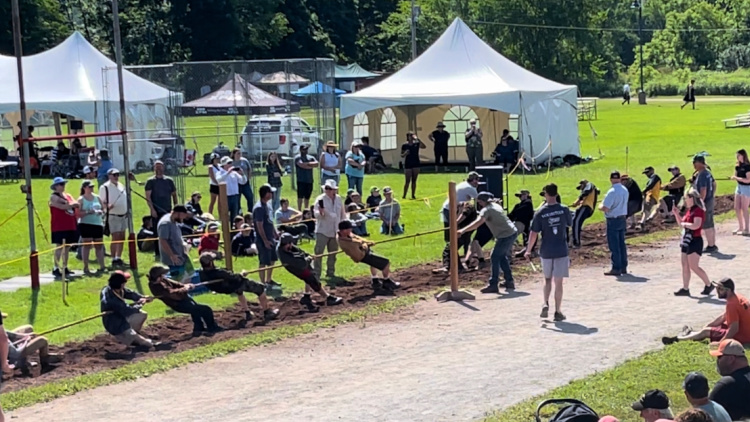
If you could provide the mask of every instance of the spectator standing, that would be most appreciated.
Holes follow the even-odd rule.
[[[416,199],[417,180],[419,175],[421,165],[420,156],[419,158],[420,149],[425,149],[426,145],[411,131],[406,134],[406,143],[401,146],[401,157],[403,158],[405,182],[402,199],[405,199],[410,185],[411,185],[411,198]]]
[[[664,204],[660,206],[666,211],[665,219],[669,219],[672,218],[672,208],[678,205],[684,194],[686,179],[677,166],[672,166],[667,170],[673,175],[667,184],[662,185],[661,189],[666,191],[669,193],[659,201]]]
[[[334,141],[327,141],[325,145],[324,150],[321,154],[319,161],[321,169],[321,181],[323,184],[327,180],[334,180],[338,184],[340,181],[341,157],[337,150],[338,146]]]
[[[277,152],[270,152],[267,158],[266,168],[268,184],[277,189],[274,193],[272,205],[274,212],[280,208],[280,201],[282,197],[282,187],[283,185],[282,178],[284,171],[278,156]]]
[[[684,217],[680,217],[680,212],[678,207],[673,207],[673,214],[676,221],[680,221],[679,225],[682,229],[681,252],[682,271],[683,287],[674,293],[675,296],[690,296],[689,285],[692,271],[700,277],[705,286],[702,295],[709,295],[713,291],[713,287],[706,273],[700,266],[700,259],[703,252],[703,242],[701,230],[703,222],[705,218],[705,211],[700,196],[695,190],[691,189],[685,196],[684,201],[687,211]]]
[[[474,171],[478,165],[483,164],[483,133],[481,128],[477,127],[477,120],[473,117],[469,123],[470,127],[466,131],[465,135],[466,145],[466,153],[468,158],[470,171]]]
[[[606,219],[606,230],[608,245],[611,255],[612,268],[603,274],[607,275],[614,276],[619,276],[627,273],[627,267],[628,263],[627,254],[627,250],[625,242],[626,222],[628,207],[628,191],[621,183],[621,174],[617,171],[610,173],[610,181],[612,186],[605,195],[604,199],[599,209],[604,212]]]
[[[12,376],[14,367],[9,364],[8,360],[9,346],[8,348],[9,342],[8,337],[5,330],[3,326],[3,316],[0,312],[0,370],[2,371],[2,375],[8,375]],[[1,405],[0,408],[0,422],[5,422],[4,414]]]
[[[660,390],[649,390],[637,401],[632,404],[631,406],[633,410],[640,412],[640,416],[644,419],[644,422],[656,422],[660,420],[673,420],[673,414],[669,406],[669,400],[666,394]]]
[[[230,219],[234,219],[234,217],[240,215],[240,200],[241,196],[240,191],[240,186],[247,182],[247,180],[242,169],[233,166],[233,160],[229,157],[223,157],[220,163],[221,169],[215,178],[219,184],[225,184],[227,192],[227,200],[229,211]]]
[[[438,172],[438,166],[442,160],[444,171],[447,171],[450,133],[446,131],[444,123],[442,121],[437,123],[436,128],[429,136],[429,140],[433,142],[434,146],[435,166],[435,172]]]
[[[695,110],[695,80],[693,79],[687,87],[685,95],[683,99],[684,103],[680,106],[682,110],[687,104],[692,103],[692,109]]]
[[[125,237],[125,233],[128,227],[127,193],[124,184],[119,183],[120,171],[113,167],[108,172],[108,181],[99,187],[99,198],[102,200],[105,211],[105,223],[111,236],[110,253],[112,260],[112,266],[125,266],[122,258],[124,247]]]
[[[246,177],[245,182],[239,185],[240,195],[245,198],[246,204],[246,209],[249,213],[255,203],[254,198],[254,194],[251,181],[253,169],[251,164],[247,158],[243,157],[241,149],[237,148],[232,150],[233,166],[242,170],[242,174]]]
[[[79,241],[79,236],[77,224],[76,211],[80,206],[79,204],[72,196],[65,192],[67,181],[61,177],[55,177],[50,187],[52,191],[49,201],[50,213],[51,220],[50,225],[51,237],[52,243],[59,247],[65,244],[67,245],[63,248],[54,249],[54,268],[52,274],[57,279],[61,279],[64,272],[67,277],[75,274],[68,269],[68,261],[70,245],[74,244]]]
[[[398,235],[403,234],[403,227],[400,223],[400,212],[401,210],[399,202],[393,198],[393,190],[387,186],[382,190],[385,198],[380,204],[378,209],[379,217],[382,222],[381,230],[381,234],[385,234]]]
[[[102,316],[102,322],[106,331],[115,337],[118,341],[126,346],[130,346],[134,343],[138,346],[148,348],[159,345],[144,337],[141,332],[148,315],[139,307],[153,300],[125,287],[125,285],[130,278],[130,274],[122,271],[116,271],[110,275],[107,286],[103,288],[100,294],[100,311],[108,313]],[[126,304],[125,299],[135,302],[133,304]]]
[[[343,203],[338,193],[338,186],[334,180],[327,180],[323,186],[324,192],[316,198],[314,206],[314,214],[316,221],[315,235],[316,239],[314,250],[314,255],[321,255],[326,249],[329,253],[338,251],[337,234],[339,222],[347,218]],[[335,273],[336,255],[332,254],[327,257],[326,276],[330,278],[335,277]],[[315,274],[319,280],[322,273],[322,258],[316,256],[314,266]]]
[[[181,205],[177,205],[170,213],[163,216],[158,223],[157,227],[157,231],[160,256],[161,263],[169,267],[170,271],[170,276],[174,279],[181,280],[184,273],[188,257],[182,237],[182,233],[178,224],[183,222],[187,215],[187,209]]]
[[[80,210],[79,231],[83,241],[82,250],[84,269],[84,273],[90,276],[89,263],[89,251],[93,244],[96,256],[99,266],[99,272],[102,273],[106,271],[104,257],[105,254],[103,242],[104,223],[103,219],[104,211],[102,202],[98,196],[93,193],[94,189],[94,183],[89,180],[83,180],[81,187],[81,196],[78,201]]]
[[[97,180],[97,175],[98,171],[97,171],[96,167],[89,166],[85,166],[82,171],[84,180],[85,179],[92,180]]]
[[[691,372],[686,377],[683,383],[683,388],[687,399],[693,408],[702,410],[710,416],[712,422],[733,422],[726,410],[719,404],[713,401],[708,398],[710,390],[708,380],[703,374],[696,372]]]
[[[630,104],[631,92],[631,88],[629,84],[625,83],[623,86],[623,100],[621,104],[622,105],[623,105],[627,103],[628,105]]]
[[[351,150],[346,154],[345,159],[346,163],[345,168],[345,172],[347,179],[349,189],[354,189],[361,195],[362,193],[366,162],[365,156],[361,151],[362,142],[356,139],[351,146]]]
[[[748,159],[748,155],[745,149],[740,149],[736,155],[737,162],[736,163],[734,175],[729,178],[735,180],[737,184],[734,203],[739,225],[739,229],[733,233],[744,236],[750,235],[750,215],[749,211],[750,205],[750,162]]]
[[[319,163],[312,156],[308,154],[309,145],[305,144],[300,145],[299,153],[294,160],[296,168],[297,196],[297,201],[298,209],[303,209],[303,204],[305,209],[309,208],[309,203],[313,190],[313,173],[312,169],[318,167]]]
[[[727,412],[733,421],[745,420],[750,417],[750,379],[750,367],[742,343],[734,339],[724,339],[710,351],[711,356],[716,357],[717,361],[716,365],[718,373],[722,376],[711,391],[708,398],[722,406]]]
[[[594,184],[584,179],[580,181],[578,186],[576,189],[581,191],[581,192],[577,200],[573,206],[577,207],[573,219],[573,248],[580,248],[581,244],[581,233],[584,221],[592,216],[594,208],[598,201],[598,197],[599,191]]]
[[[161,218],[172,211],[172,205],[178,205],[178,200],[175,183],[172,179],[164,174],[164,163],[158,159],[154,164],[154,175],[147,180],[145,186],[145,196],[149,206],[151,217],[154,217],[154,224],[157,225]]]
[[[560,309],[563,297],[563,279],[569,277],[569,268],[570,262],[567,237],[567,231],[573,222],[570,210],[557,202],[558,190],[556,184],[550,184],[544,187],[546,206],[536,213],[532,222],[529,243],[533,245],[536,241],[537,237],[541,232],[542,239],[540,250],[541,263],[545,279],[544,294],[544,302],[540,318],[547,318],[549,310],[549,300],[553,280],[555,287],[555,306],[554,321],[563,321],[567,319]],[[527,250],[525,257],[530,260],[531,252]]]
[[[703,229],[706,239],[707,245],[704,250],[705,253],[714,253],[719,251],[716,245],[716,238],[714,222],[714,212],[715,200],[716,182],[711,173],[707,168],[704,155],[696,155],[693,159],[693,165],[696,172],[693,188],[699,193],[705,207],[705,219],[703,223]]]
[[[106,149],[100,149],[98,157],[92,162],[90,159],[89,164],[91,166],[96,166],[97,170],[97,180],[100,187],[102,185],[108,181],[108,171],[114,166],[109,155],[109,151]]]
[[[211,153],[209,159],[210,159],[210,163],[208,167],[209,185],[210,199],[209,210],[208,213],[213,214],[214,210],[219,194],[219,190],[218,183],[216,179],[217,174],[221,171],[219,164],[221,157],[216,153]]]
[[[271,204],[273,193],[275,189],[266,183],[259,190],[259,201],[254,207],[252,212],[256,235],[255,242],[259,256],[260,270],[259,274],[261,283],[272,282],[273,268],[266,268],[273,266],[278,259],[276,252],[276,244],[279,237],[277,230],[273,223],[273,212]]]
[[[519,230],[519,231],[523,232],[523,242],[525,247],[528,243],[531,225],[534,215],[534,210],[532,201],[529,190],[521,190],[514,195],[519,199],[519,203],[515,205],[511,212],[507,215],[514,223]],[[518,227],[520,223],[522,227]]]

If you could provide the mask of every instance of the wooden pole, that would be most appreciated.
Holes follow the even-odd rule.
[[[219,184],[219,212],[222,229],[222,233],[224,244],[225,268],[230,271],[233,271],[233,267],[231,249],[231,231],[230,214],[228,206],[227,191],[226,184]]]
[[[456,183],[452,181],[449,184],[449,193],[448,191],[450,223],[449,229],[450,247],[450,272],[451,292],[458,292],[458,269],[460,265],[459,259],[458,248],[457,219],[455,216],[455,212],[458,208],[456,193]]]
[[[65,267],[61,270],[61,276],[62,296],[62,300],[65,306],[69,306],[68,302],[67,301],[67,290],[66,286],[67,284]],[[65,240],[63,240],[62,247],[63,254],[65,254],[67,245]]]

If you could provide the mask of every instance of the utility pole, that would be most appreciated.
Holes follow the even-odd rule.
[[[411,28],[411,47],[412,61],[416,60],[417,54],[416,30],[416,21],[417,15],[415,3],[415,0],[411,0],[411,12],[410,16]]]
[[[642,16],[643,2],[645,0],[633,0],[631,5],[631,9],[638,8],[638,27],[639,49],[639,60],[640,82],[640,89],[638,97],[639,101],[639,104],[644,105],[646,104],[646,95],[644,89],[644,78],[643,71],[644,67],[643,56],[643,39],[642,35],[643,29],[643,20]]]

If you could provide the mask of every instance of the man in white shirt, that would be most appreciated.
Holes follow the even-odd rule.
[[[229,157],[223,157],[220,162],[221,169],[215,176],[218,183],[221,184],[225,184],[227,188],[227,201],[230,214],[230,221],[240,214],[240,185],[247,183],[247,179],[242,170],[238,167],[234,167],[233,160]]]
[[[628,83],[625,83],[623,87],[623,101],[621,105],[624,105],[625,103],[630,104],[630,96],[631,92],[630,87]]]
[[[110,168],[107,173],[108,181],[103,184],[99,190],[99,197],[106,211],[106,217],[105,222],[111,236],[110,252],[112,259],[112,267],[123,266],[122,255],[124,248],[125,233],[128,227],[127,193],[124,184],[119,183],[120,171],[115,168]]]
[[[317,197],[314,204],[314,215],[316,219],[314,255],[320,255],[327,249],[328,253],[338,251],[337,233],[339,222],[347,219],[347,217],[343,203],[338,193],[338,185],[334,180],[330,179],[325,182],[323,188],[325,192]],[[327,258],[326,276],[330,278],[335,277],[335,271],[336,255],[331,254]],[[314,265],[314,271],[319,280],[322,272],[322,258],[315,258]]]
[[[459,204],[465,202],[476,200],[478,193],[477,189],[481,175],[473,170],[468,175],[466,180],[457,184],[456,187],[456,199]],[[451,218],[457,219],[459,215],[458,210],[453,210],[453,213],[449,209],[449,199],[446,199],[442,206],[441,217],[445,228],[449,228]],[[444,230],[444,242],[450,242],[450,234],[448,230]]]

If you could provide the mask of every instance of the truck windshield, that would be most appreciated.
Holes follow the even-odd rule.
[[[248,122],[246,129],[246,132],[251,133],[261,133],[276,132],[280,132],[281,122],[277,120],[260,120]]]

